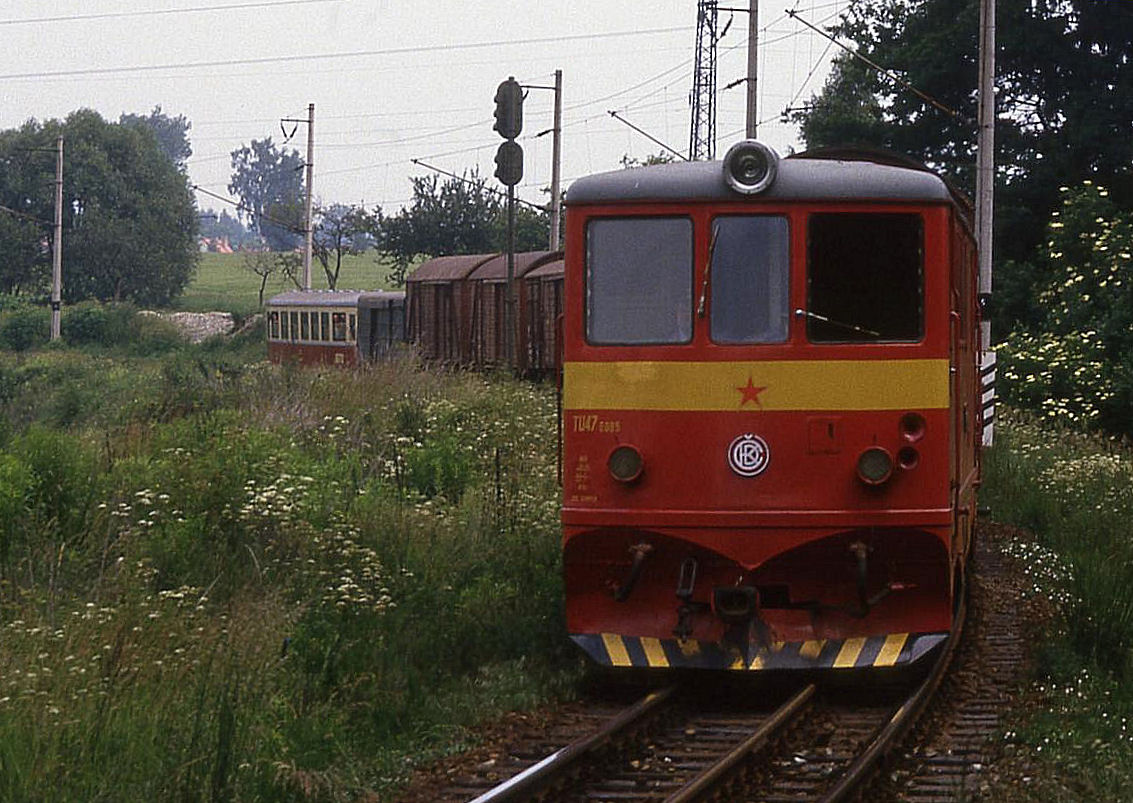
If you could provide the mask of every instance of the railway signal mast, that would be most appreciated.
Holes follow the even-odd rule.
[[[523,89],[513,76],[498,85],[494,100],[496,104],[494,128],[505,140],[498,149],[495,160],[497,166],[494,174],[507,188],[507,210],[508,216],[507,239],[507,298],[505,308],[504,343],[505,358],[509,366],[514,364],[515,320],[514,273],[515,231],[515,186],[523,177],[523,148],[514,140],[522,131],[522,119]]]

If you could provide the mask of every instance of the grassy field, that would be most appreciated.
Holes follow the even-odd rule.
[[[243,254],[202,254],[196,274],[183,295],[175,303],[175,309],[197,312],[225,311],[244,316],[257,312],[260,278],[245,267]],[[376,252],[370,251],[363,255],[346,257],[337,285],[339,289],[388,289],[387,268]],[[271,277],[264,291],[265,300],[278,293],[295,287],[284,277]],[[312,267],[312,286],[316,289],[326,289],[328,285],[322,268],[316,260]]]
[[[468,728],[490,716],[570,693],[580,664],[563,632],[552,389],[528,383],[467,373],[431,372],[406,359],[355,370],[298,370],[262,361],[262,331],[191,347],[168,339],[160,352],[61,347],[0,354],[0,801],[388,801],[414,764],[464,743]]]
[[[191,347],[151,318],[90,308],[69,346],[0,353],[0,801],[80,800],[389,801],[414,765],[464,744],[469,728],[492,715],[574,693],[580,664],[563,631],[552,389],[498,377],[430,371],[407,359],[353,371],[301,370],[264,362],[261,331]],[[1133,800],[1133,454],[1127,445],[1004,412],[981,498],[998,519],[1032,531],[1013,548],[1034,578],[1032,592],[1055,603],[1059,618],[1045,633],[1030,696],[1041,703],[1034,717],[1004,736],[1054,780],[1029,787],[1034,801]],[[255,288],[231,258],[208,258],[190,300],[212,297],[239,311],[254,307]],[[378,266],[358,261],[342,284],[361,284]]]
[[[998,521],[1026,527],[1033,536],[1012,547],[1033,583],[1030,592],[1055,608],[1057,618],[1041,636],[1039,659],[1029,696],[1037,702],[1036,713],[1018,729],[1005,734],[1007,741],[1036,759],[1032,766],[1044,768],[1032,784],[1020,786],[1032,801],[1133,800],[1133,525],[1133,453],[1126,444],[1006,411],[997,419],[996,446],[985,455],[985,484],[981,497]]]

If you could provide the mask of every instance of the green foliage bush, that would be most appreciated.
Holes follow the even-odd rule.
[[[426,498],[441,496],[453,502],[458,502],[471,481],[473,463],[465,448],[453,438],[439,435],[422,445],[409,451],[406,457],[406,478],[410,489]]]
[[[1048,227],[1045,272],[1052,277],[1037,299],[1046,316],[1034,331],[1020,330],[1011,334],[1000,350],[1004,399],[1054,420],[1071,421],[1115,434],[1133,435],[1133,215],[1118,209],[1105,189],[1087,181],[1080,188],[1065,189],[1063,205]]]
[[[177,351],[185,344],[183,337],[173,324],[156,316],[139,314],[133,317],[131,328],[129,352],[136,356],[158,356]]]
[[[61,334],[67,342],[75,345],[96,344],[107,346],[121,346],[131,342],[135,327],[136,309],[131,304],[104,304],[94,301],[87,301],[67,308],[66,312],[61,317]]]
[[[0,453],[0,573],[5,574],[10,562],[12,549],[20,535],[25,529],[32,483],[32,474],[29,468],[15,455]]]
[[[27,533],[35,533],[37,528],[42,528],[49,534],[70,540],[85,538],[85,528],[97,490],[95,478],[95,455],[85,442],[67,433],[34,424],[9,444],[7,452],[25,466],[30,476],[26,497],[29,517],[24,523]]]
[[[25,351],[35,346],[47,344],[50,334],[50,312],[46,308],[28,305],[20,305],[0,314],[0,347],[16,351]]]

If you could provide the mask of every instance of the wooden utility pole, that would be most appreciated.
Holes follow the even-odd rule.
[[[56,154],[55,205],[53,248],[53,264],[51,302],[51,332],[50,339],[55,342],[61,338],[61,297],[62,275],[62,226],[63,218],[62,209],[63,187],[63,158],[64,138],[60,134],[57,139]]]
[[[303,282],[305,290],[310,290],[312,283],[311,269],[312,265],[313,235],[312,207],[313,189],[314,145],[314,129],[315,105],[311,102],[308,109],[308,126],[306,172],[305,225],[305,242],[303,258]]]
[[[746,107],[746,139],[756,139],[758,122],[757,113],[758,39],[758,0],[750,0],[749,10],[747,80]]]
[[[560,187],[561,155],[562,78],[562,69],[555,69],[554,94],[553,145],[553,157],[551,187],[551,212],[549,246],[549,250],[554,251],[559,250],[560,238],[560,218],[561,214]]]

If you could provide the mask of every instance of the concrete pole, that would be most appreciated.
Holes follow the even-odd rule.
[[[995,64],[995,0],[981,0],[980,47],[979,129],[978,134],[977,195],[976,223],[980,265],[979,289],[981,296],[986,297],[992,291],[992,239],[994,212],[994,178],[995,174],[994,151],[995,143],[994,134],[995,112],[994,84]],[[982,346],[986,349],[990,348],[990,324],[985,320]]]
[[[980,0],[980,82],[979,93],[976,227],[979,264],[979,298],[982,312],[980,332],[981,362],[980,366],[982,417],[983,426],[981,440],[983,446],[991,447],[994,443],[996,356],[992,348],[991,325],[987,307],[992,293],[993,235],[995,163],[994,156],[995,92],[995,0]]]
[[[62,210],[63,188],[63,154],[64,140],[61,134],[57,139],[57,150],[55,188],[55,208],[53,250],[53,266],[51,300],[51,341],[58,341],[61,336],[61,296],[62,274],[62,225],[63,219]]]
[[[551,187],[551,212],[549,246],[549,250],[554,251],[559,250],[560,238],[560,217],[561,213],[560,190],[561,155],[562,78],[562,69],[556,69],[554,90],[553,157]]]
[[[756,139],[758,122],[757,113],[758,47],[758,0],[750,0],[749,11],[747,82],[746,129],[746,139]]]
[[[305,290],[310,290],[312,285],[312,261],[313,239],[312,210],[313,187],[314,147],[314,128],[315,106],[312,102],[309,106],[306,171],[305,226],[305,243],[303,257],[303,285]]]

